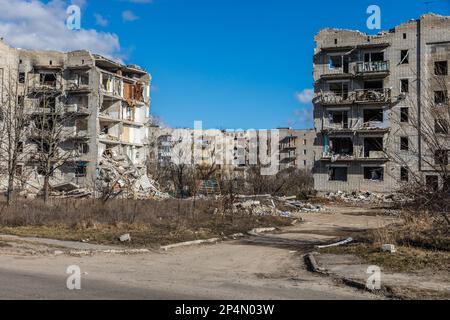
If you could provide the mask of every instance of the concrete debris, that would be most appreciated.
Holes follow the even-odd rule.
[[[383,245],[381,249],[382,251],[383,252],[396,253],[396,249],[395,245],[391,244],[386,244],[384,245]]]
[[[122,242],[131,242],[131,238],[130,234],[124,234],[120,236],[119,239]]]
[[[233,205],[233,210],[240,213],[244,212],[250,215],[266,216],[266,215],[286,217],[287,218],[293,218],[300,213],[315,212],[320,212],[324,209],[322,206],[296,200],[296,197],[275,197],[268,195],[259,195],[252,197],[259,200],[250,200],[251,196],[238,196],[236,201]]]
[[[403,201],[400,195],[396,194],[382,194],[370,192],[359,192],[347,193],[340,191],[335,192],[337,193],[331,192],[326,194],[325,197],[330,200],[340,200],[348,203],[353,202],[381,203],[391,203],[396,202]]]
[[[317,246],[318,249],[321,249],[335,247],[345,245],[350,243],[353,242],[353,237],[352,239],[351,237],[347,239],[333,244],[327,245],[325,245]]]

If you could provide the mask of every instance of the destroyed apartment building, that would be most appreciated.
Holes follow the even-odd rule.
[[[209,129],[203,130],[163,128],[153,125],[149,130],[149,141],[153,141],[149,146],[149,160],[162,165],[182,160],[199,165],[209,164],[213,161],[220,165],[220,168],[237,177],[245,176],[246,170],[253,165],[271,165],[272,160],[275,164],[278,171],[290,168],[294,168],[311,171],[314,165],[315,153],[314,143],[316,135],[314,129],[303,129],[281,128],[270,130],[223,130]],[[272,141],[274,136],[276,131],[276,140]],[[277,158],[273,161],[272,156]]]
[[[335,29],[323,29],[315,36],[314,73],[315,88],[314,107],[314,117],[317,136],[316,145],[319,149],[314,170],[315,189],[321,193],[366,191],[388,193],[393,192],[412,179],[412,174],[420,173],[424,180],[436,188],[448,187],[450,182],[443,180],[437,172],[437,167],[441,164],[447,167],[449,154],[448,134],[443,136],[442,150],[432,150],[428,148],[424,132],[430,128],[437,134],[448,132],[448,89],[450,82],[448,67],[450,56],[450,17],[427,14],[416,20],[411,20],[392,29],[372,36],[358,31]]]
[[[23,138],[24,156],[19,158],[17,171],[18,189],[27,190],[28,194],[38,193],[42,186],[43,180],[41,164],[37,149],[50,149],[49,145],[36,146],[35,134],[45,127],[48,135],[60,126],[63,137],[58,138],[57,154],[67,154],[63,164],[58,162],[63,160],[48,158],[49,162],[54,161],[55,170],[51,170],[50,184],[53,192],[71,193],[81,196],[109,187],[113,189],[134,188],[133,191],[153,188],[146,175],[145,165],[146,155],[147,124],[150,108],[150,86],[151,76],[137,65],[125,65],[87,51],[75,51],[66,53],[50,51],[32,51],[12,48],[0,40],[0,81],[2,105],[8,105],[8,100],[17,99],[24,107],[25,112],[29,117],[29,129]],[[17,97],[10,90],[17,83]],[[2,175],[1,188],[5,188],[5,182]],[[49,120],[54,113],[59,115]],[[40,117],[45,120],[36,121]]]

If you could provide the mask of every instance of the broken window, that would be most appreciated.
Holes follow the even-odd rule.
[[[335,83],[330,83],[329,86],[331,92],[332,92],[337,96],[341,96],[344,100],[348,98],[349,88],[349,84],[346,82],[339,82]]]
[[[448,121],[444,119],[435,119],[435,133],[438,134],[448,134],[449,132],[449,128]]]
[[[25,72],[19,72],[19,79],[18,77],[19,83],[24,84],[26,79],[26,77]]]
[[[384,60],[384,52],[372,52],[370,53],[365,53],[364,56],[364,62],[383,62]]]
[[[39,104],[40,108],[50,109],[50,110],[54,111],[56,108],[56,98],[52,97],[44,97],[40,99]]]
[[[383,181],[384,179],[384,168],[382,167],[365,167],[364,170],[364,179],[366,180],[379,181]]]
[[[405,123],[409,122],[409,108],[407,107],[402,107],[400,110],[400,122]]]
[[[88,154],[89,152],[89,145],[86,143],[78,143],[76,147],[77,147],[78,152],[81,154]]]
[[[348,111],[330,111],[329,116],[330,123],[333,124],[338,125],[343,128],[348,128]]]
[[[56,85],[57,79],[55,74],[51,73],[41,73],[40,76],[40,84],[43,85],[52,87],[56,87]]]
[[[78,162],[75,169],[75,176],[78,177],[86,177],[87,173],[87,164],[84,162]]]
[[[352,156],[353,154],[353,143],[351,138],[331,138],[330,141],[330,150],[333,154],[340,155]]]
[[[404,151],[408,151],[409,149],[409,138],[407,137],[401,137],[400,140],[400,150]]]
[[[409,50],[401,50],[400,59],[400,64],[409,64]]]
[[[369,90],[374,90],[383,89],[384,85],[383,81],[382,80],[379,80],[375,81],[365,81],[364,84],[364,89]]]
[[[400,180],[403,182],[408,182],[409,180],[409,172],[407,167],[401,167],[400,172]]]
[[[383,109],[364,109],[363,112],[363,119],[364,123],[375,122],[383,122]]]
[[[449,151],[447,150],[438,150],[436,151],[435,152],[435,165],[440,165],[447,166],[449,163],[449,159],[448,154],[449,156]]]
[[[435,91],[434,96],[435,94],[435,104],[446,104],[448,100],[448,96],[447,91]]]
[[[435,75],[448,75],[448,62],[446,61],[439,61],[435,62]]]
[[[23,95],[19,95],[18,98],[18,105],[19,107],[23,107],[24,105],[24,100],[25,102],[24,97]]]
[[[409,79],[402,79],[400,80],[401,82],[401,88],[400,92],[403,93],[409,93]]]
[[[346,167],[330,167],[329,170],[329,181],[336,181],[347,182],[348,178],[348,168]]]
[[[342,68],[343,64],[343,57],[340,55],[331,55],[333,56],[329,56],[329,69]]]
[[[426,176],[426,185],[430,190],[434,191],[438,191],[439,189],[439,177],[435,175],[428,175],[430,176]]]
[[[382,158],[384,157],[384,153],[383,138],[381,137],[375,137],[371,138],[365,138],[364,141],[364,157],[367,158]]]

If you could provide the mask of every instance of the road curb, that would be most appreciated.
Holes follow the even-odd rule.
[[[308,270],[314,273],[317,273],[321,275],[331,277],[335,281],[339,282],[353,288],[363,291],[369,292],[373,294],[380,295],[390,299],[402,299],[402,297],[395,294],[392,288],[388,286],[383,285],[380,289],[373,289],[367,288],[366,283],[351,278],[339,276],[320,266],[317,262],[314,255],[318,253],[311,252],[304,255],[304,259]]]

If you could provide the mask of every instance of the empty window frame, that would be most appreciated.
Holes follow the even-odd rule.
[[[403,123],[408,123],[409,121],[409,108],[407,107],[402,107],[400,110],[400,122]]]
[[[353,142],[351,138],[330,138],[330,151],[334,154],[339,155],[352,156],[353,154]]]
[[[449,125],[447,120],[445,119],[435,119],[435,133],[438,134],[448,134],[449,132]]]
[[[341,55],[331,55],[328,57],[329,65],[329,69],[331,70],[344,67],[343,66],[343,56]]]
[[[401,137],[400,140],[400,150],[403,151],[409,151],[409,138],[407,137]]]
[[[438,150],[436,151],[435,152],[434,158],[435,162],[435,165],[439,165],[446,166],[449,164],[449,150]]]
[[[365,180],[378,181],[383,181],[384,179],[384,168],[382,167],[364,167],[364,178]]]
[[[430,190],[437,191],[439,190],[439,177],[436,175],[428,175],[430,176],[426,176],[426,185]]]
[[[364,123],[373,122],[383,122],[383,109],[379,108],[375,109],[364,109],[363,112],[363,119]]]
[[[329,118],[330,124],[337,125],[343,128],[348,128],[348,111],[336,111],[332,110],[334,111],[329,111]]]
[[[374,80],[372,81],[364,81],[364,89],[369,90],[377,90],[382,89],[384,88],[384,84],[383,80]]]
[[[448,101],[448,95],[447,91],[442,91],[436,91],[434,92],[434,96],[435,104],[446,104]]]
[[[409,79],[401,79],[400,82],[400,92],[403,93],[409,93]]]
[[[409,182],[409,171],[407,167],[401,167],[400,170],[400,178],[401,182]]]
[[[384,156],[384,151],[383,138],[381,137],[374,137],[372,138],[365,138],[364,141],[364,157],[367,158],[379,158],[383,156]]]
[[[329,84],[329,90],[337,96],[341,96],[343,99],[347,99],[348,98],[349,88],[349,83],[347,82],[333,82]]]
[[[384,52],[370,52],[364,54],[364,62],[368,63],[371,62],[383,62],[384,60]]]
[[[440,75],[438,76],[444,75],[448,75],[448,61],[436,61],[435,64],[435,75]]]
[[[348,168],[346,167],[330,167],[329,170],[329,181],[334,181],[347,182],[348,180]]]
[[[84,162],[78,162],[75,168],[75,176],[78,177],[86,177],[87,173],[87,164]]]
[[[401,50],[400,55],[400,64],[409,64],[409,50]]]
[[[20,84],[24,84],[26,80],[26,76],[25,72],[19,72],[19,76],[18,79]]]
[[[40,84],[43,85],[52,87],[56,87],[57,78],[55,74],[51,73],[41,73],[40,76]]]

